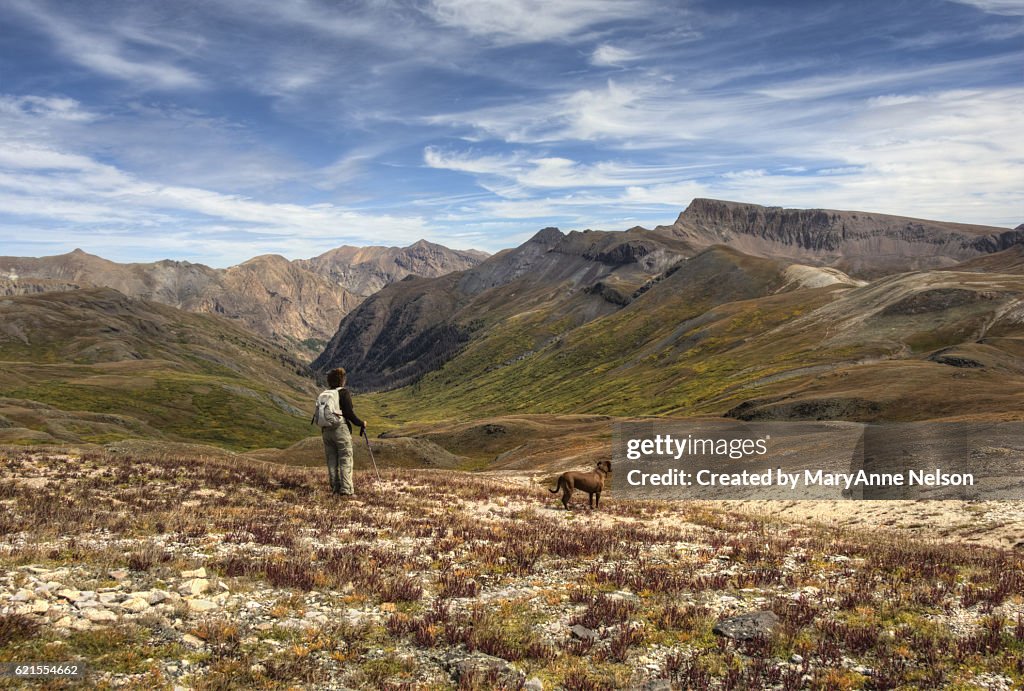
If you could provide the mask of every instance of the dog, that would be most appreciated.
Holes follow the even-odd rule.
[[[575,488],[588,493],[589,497],[589,504],[591,509],[598,508],[601,494],[604,487],[606,476],[612,472],[611,462],[606,460],[598,462],[595,470],[588,472],[569,471],[561,474],[558,478],[555,488],[548,491],[554,494],[562,492],[561,502],[567,511],[569,508],[569,501]]]

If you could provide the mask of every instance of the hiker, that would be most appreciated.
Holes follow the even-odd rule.
[[[346,370],[340,367],[327,372],[328,389],[319,394],[313,421],[321,427],[330,485],[332,493],[346,497],[354,496],[353,475],[353,442],[351,434],[353,423],[360,428],[360,435],[366,436],[366,422],[359,418],[354,411],[350,392],[345,388],[346,380]]]

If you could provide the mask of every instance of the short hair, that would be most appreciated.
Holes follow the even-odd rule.
[[[338,388],[344,385],[346,378],[346,369],[339,367],[329,371],[327,377],[328,386],[332,388]]]

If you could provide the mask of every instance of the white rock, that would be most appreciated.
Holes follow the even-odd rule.
[[[35,600],[32,604],[32,612],[36,614],[46,614],[48,611],[50,606],[49,603],[44,600]]]
[[[85,631],[90,630],[95,627],[88,621],[84,619],[76,619],[70,624],[70,628],[77,631]]]
[[[160,603],[167,599],[168,595],[166,592],[159,590],[154,590],[142,593],[131,593],[132,598],[136,596],[144,597],[148,604],[155,605]]]
[[[206,612],[217,608],[217,604],[211,600],[201,599],[188,600],[188,606],[191,611],[196,612]]]
[[[191,647],[198,648],[204,646],[204,641],[192,634],[185,634],[182,638],[182,642]]]
[[[195,578],[182,582],[178,589],[181,594],[196,596],[205,593],[209,588],[209,580],[202,578]]]
[[[15,595],[9,599],[13,602],[27,602],[33,600],[36,596],[33,591],[25,588],[20,588]]]
[[[187,571],[182,571],[180,575],[184,578],[192,578],[207,579],[207,574],[204,566],[200,568],[195,570]]]
[[[111,592],[104,592],[100,593],[98,599],[103,604],[110,604],[120,599],[119,593]]]
[[[84,612],[84,617],[94,623],[111,623],[117,621],[117,616],[113,613],[104,609],[89,609]]]
[[[129,571],[122,569],[117,569],[115,570],[111,570],[108,574],[112,579],[120,581],[126,579],[129,575]]]
[[[135,613],[139,613],[147,610],[150,606],[146,600],[141,598],[132,598],[121,603],[121,606],[124,610]]]

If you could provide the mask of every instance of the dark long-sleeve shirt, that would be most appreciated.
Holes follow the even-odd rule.
[[[339,398],[339,403],[342,414],[351,433],[353,424],[359,428],[365,427],[365,422],[356,415],[353,408],[353,404],[351,395],[347,388],[338,388]]]

